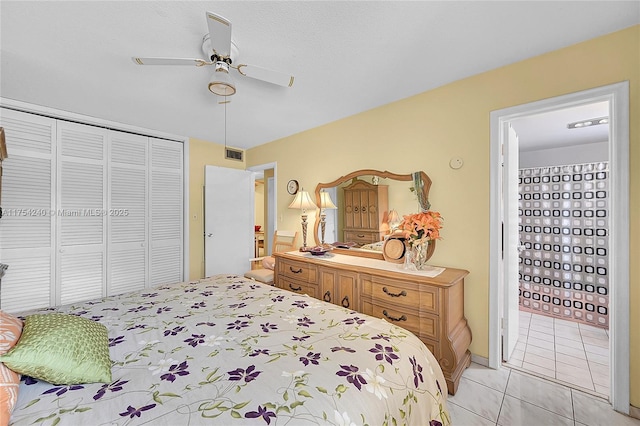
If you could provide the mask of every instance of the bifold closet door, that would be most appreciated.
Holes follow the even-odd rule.
[[[0,113],[0,126],[4,127],[9,157],[3,162],[2,205],[4,214],[0,221],[0,262],[10,265],[0,283],[0,309],[12,312],[48,306],[55,302],[51,286],[54,276],[54,253],[55,219],[53,213],[56,175],[54,167],[56,152],[55,138],[56,134],[56,120],[1,108]]]
[[[57,267],[58,273],[56,289],[58,293],[56,303],[66,304],[89,299],[102,297],[105,293],[106,279],[106,247],[107,225],[107,140],[108,130],[100,128],[62,121],[58,121],[57,127],[58,141],[58,167],[57,230],[58,240]]]
[[[108,221],[109,248],[107,255],[107,284],[108,282],[107,295],[111,295],[146,288],[149,282],[148,251],[148,168],[149,137],[120,132],[111,131],[109,135],[109,184]]]
[[[151,285],[179,282],[183,280],[183,144],[179,142],[149,138],[151,153],[150,188],[151,197],[150,202],[151,225],[150,238],[151,251],[150,272]]]

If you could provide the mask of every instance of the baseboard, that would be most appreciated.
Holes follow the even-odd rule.
[[[640,408],[630,405],[629,416],[638,419],[640,419]]]
[[[477,355],[476,355],[472,353],[471,356],[471,362],[481,365],[485,367],[489,367],[489,365],[488,358]]]

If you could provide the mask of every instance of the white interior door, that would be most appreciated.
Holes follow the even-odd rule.
[[[503,334],[502,355],[504,361],[508,361],[515,348],[519,333],[519,251],[518,178],[518,136],[510,124],[505,122],[503,132],[507,137],[503,144],[504,159],[503,164],[503,192],[504,214],[503,241],[504,295],[503,318]]]
[[[183,244],[184,240],[183,213],[183,205],[185,201],[183,191],[183,162],[184,146],[181,142],[150,138],[150,172],[149,176],[150,194],[150,206],[149,211],[150,225],[149,232],[150,238],[149,265],[150,269],[149,274],[151,286],[182,281],[184,274]]]
[[[64,304],[101,297],[106,293],[106,261],[107,217],[104,213],[107,206],[107,140],[108,130],[90,126],[58,120],[57,126],[58,152],[57,195],[57,222],[58,242],[56,302]]]
[[[148,252],[148,241],[149,237],[147,212],[149,207],[148,196],[149,191],[148,172],[149,142],[148,137],[123,132],[111,131],[108,136],[109,140],[108,150],[109,154],[108,169],[109,183],[108,188],[108,207],[111,214],[107,215],[108,226],[107,285],[106,296],[147,288],[149,283]]]
[[[205,256],[205,275],[210,276],[223,273],[228,274],[243,274],[250,269],[249,259],[254,257],[254,173],[249,171],[212,166],[205,166],[204,226]]]
[[[49,306],[56,303],[51,284],[55,279],[55,236],[56,214],[49,214],[55,207],[56,181],[56,120],[49,118],[0,108],[0,124],[5,130],[9,157],[3,162],[2,203],[4,214],[0,222],[0,262],[10,265],[0,284],[0,309],[10,312],[15,312]]]

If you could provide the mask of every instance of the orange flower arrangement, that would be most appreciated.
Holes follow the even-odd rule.
[[[399,228],[402,232],[407,240],[411,245],[423,244],[430,240],[442,239],[439,232],[442,227],[442,221],[443,219],[439,212],[432,211],[428,210],[428,211],[403,216],[403,221],[400,223]]]

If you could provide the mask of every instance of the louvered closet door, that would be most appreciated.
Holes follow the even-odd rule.
[[[58,272],[57,289],[59,293],[57,303],[65,304],[103,296],[106,281],[105,268],[106,263],[105,256],[107,215],[106,166],[106,145],[108,130],[62,121],[58,121],[58,199],[57,214],[58,236],[58,256],[57,260]]]
[[[2,205],[5,214],[0,221],[0,262],[8,264],[9,268],[0,284],[0,309],[13,312],[29,309],[49,306],[53,301],[50,289],[54,277],[53,246],[55,219],[50,213],[54,206],[55,176],[54,168],[55,150],[54,142],[56,125],[55,120],[0,108],[0,126],[4,127],[9,158],[3,162]]]
[[[144,288],[149,284],[148,269],[147,193],[148,151],[149,141],[147,137],[112,131],[109,134],[109,200],[108,223],[109,243],[107,277],[107,296]]]
[[[151,160],[151,175],[150,179],[151,203],[150,210],[151,214],[150,241],[151,246],[150,275],[152,285],[182,281],[183,277],[183,155],[183,143],[150,138]]]

